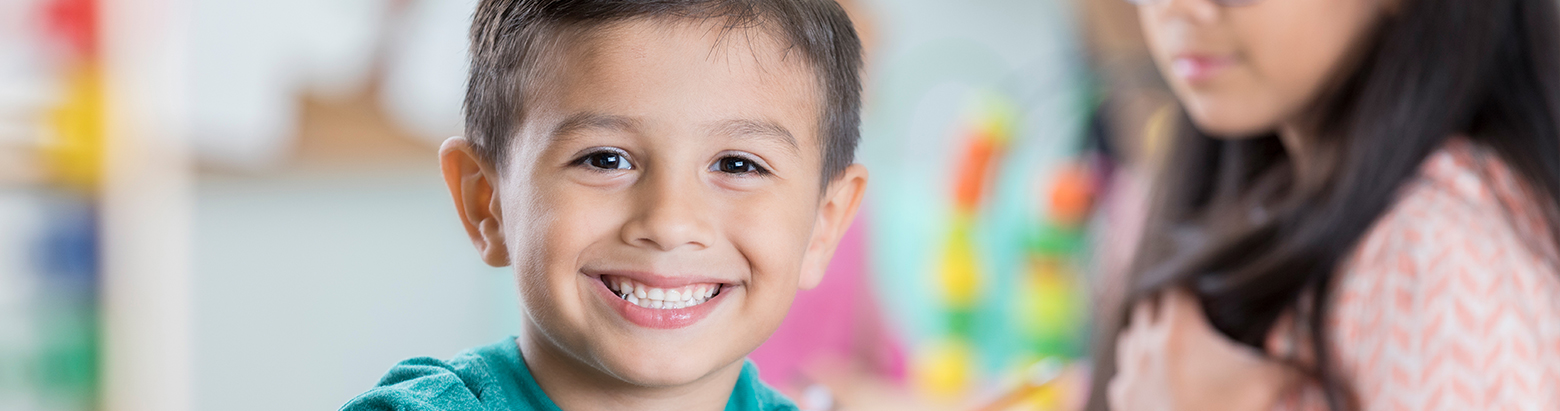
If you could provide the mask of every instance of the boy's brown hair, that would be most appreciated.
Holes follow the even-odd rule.
[[[722,35],[739,30],[764,29],[789,45],[787,52],[795,50],[811,65],[820,79],[822,102],[820,133],[824,184],[851,165],[859,138],[861,90],[862,45],[844,9],[833,0],[481,0],[473,19],[470,35],[471,64],[465,101],[465,131],[481,160],[500,168],[526,110],[526,94],[533,91],[529,84],[546,51],[567,34],[633,19],[648,19],[672,22],[680,20],[718,20],[724,23]]]

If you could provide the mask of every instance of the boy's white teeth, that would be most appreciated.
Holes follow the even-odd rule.
[[[700,284],[690,285],[674,289],[665,289],[650,287],[626,278],[612,277],[603,281],[613,292],[631,304],[653,309],[679,309],[699,305],[714,297],[722,287],[718,284]]]

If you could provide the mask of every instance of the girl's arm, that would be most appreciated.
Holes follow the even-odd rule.
[[[1288,365],[1267,358],[1260,352],[1232,341],[1213,329],[1206,319],[1196,297],[1183,290],[1175,289],[1162,294],[1157,301],[1143,301],[1134,306],[1129,325],[1117,338],[1117,372],[1109,384],[1107,396],[1111,409],[1118,411],[1164,411],[1187,410],[1235,411],[1269,410],[1287,393],[1291,392],[1303,378]]]

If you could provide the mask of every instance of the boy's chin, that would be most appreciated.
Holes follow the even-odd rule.
[[[630,352],[605,365],[611,368],[610,372],[628,384],[644,387],[671,387],[687,385],[716,374],[731,367],[740,367],[743,360],[741,356],[729,361],[723,358],[714,358],[722,354],[707,351],[698,353],[689,352],[678,355],[653,354],[645,350]]]

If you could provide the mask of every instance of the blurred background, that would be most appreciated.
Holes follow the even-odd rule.
[[[521,319],[510,272],[481,264],[461,230],[436,167],[437,143],[459,131],[466,62],[465,32],[476,0],[0,0],[0,411],[334,409],[373,385],[393,363],[415,356],[445,357],[519,332]],[[844,0],[868,47],[866,110],[860,160],[874,173],[865,207],[819,289],[804,292],[779,332],[753,355],[766,381],[819,409],[1062,410],[1078,408],[1086,383],[1090,313],[1106,302],[1094,297],[1123,267],[1142,217],[1144,185],[1139,171],[1155,160],[1157,131],[1171,99],[1141,47],[1134,9],[1120,0]]]

